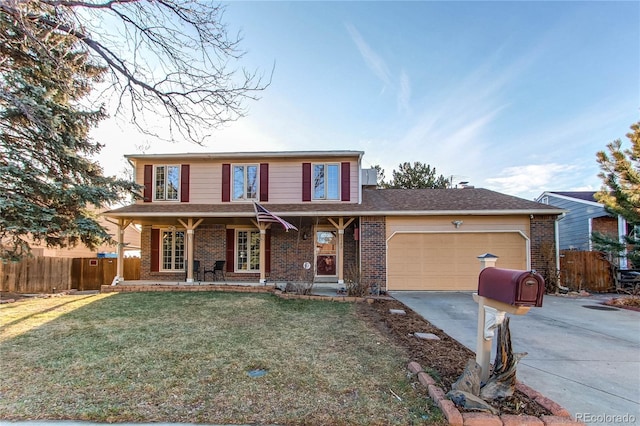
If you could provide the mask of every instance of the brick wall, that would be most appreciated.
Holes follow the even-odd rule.
[[[557,279],[555,235],[555,224],[556,216],[550,215],[535,215],[530,221],[531,267],[543,276],[545,280],[547,291],[553,291],[557,283]]]
[[[386,224],[385,217],[380,216],[378,217],[362,217],[361,220],[360,240],[361,244],[361,273],[363,282],[370,285],[379,284],[383,289],[386,285],[386,244],[385,240],[386,234]]]
[[[314,257],[313,252],[314,236],[310,229],[310,224],[299,228],[299,232],[293,231],[286,232],[274,226],[271,232],[271,271],[268,278],[272,281],[311,281],[313,278],[313,267]],[[304,270],[303,265],[307,261],[312,267],[308,270]],[[306,233],[307,239],[303,238]]]
[[[592,218],[592,231],[600,233],[617,239],[618,233],[618,222],[617,218],[607,216]]]

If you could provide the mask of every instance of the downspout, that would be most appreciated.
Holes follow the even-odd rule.
[[[557,216],[557,217],[554,223],[555,244],[556,264],[556,270],[560,272],[560,249],[559,244],[560,246],[559,231],[559,221],[563,218],[565,217],[566,213],[562,213],[561,215]]]
[[[625,238],[626,234],[627,224],[626,220],[622,216],[618,215],[618,236],[619,242],[625,246],[623,253],[619,260],[619,269],[628,269],[627,255],[627,251],[625,242]]]

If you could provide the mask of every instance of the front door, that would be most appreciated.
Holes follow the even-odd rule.
[[[316,230],[315,237],[316,271],[316,276],[321,277],[337,277],[337,231],[333,230]]]

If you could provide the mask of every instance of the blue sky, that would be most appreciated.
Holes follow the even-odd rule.
[[[419,161],[435,167],[438,173],[474,185],[532,200],[546,190],[597,190],[601,186],[594,154],[612,140],[625,137],[630,125],[640,118],[640,2],[434,2],[228,2],[224,19],[231,34],[242,31],[243,66],[269,74],[275,66],[272,83],[257,102],[250,102],[247,116],[215,133],[203,148],[186,142],[173,144],[149,139],[113,119],[103,123],[93,136],[107,146],[100,157],[107,174],[117,173],[125,166],[119,156],[136,152],[135,145],[149,143],[146,153],[347,149],[364,151],[363,167],[382,165],[388,179],[399,163]]]

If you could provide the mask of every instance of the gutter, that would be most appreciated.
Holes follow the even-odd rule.
[[[448,216],[452,215],[465,216],[497,216],[520,215],[564,215],[566,210],[540,210],[536,211],[526,210],[472,210],[466,211],[454,210],[432,211],[332,211],[318,211],[312,212],[306,211],[302,212],[298,211],[284,211],[269,210],[274,214],[287,217],[294,216],[306,217],[329,216]],[[106,212],[105,216],[114,217],[166,217],[187,216],[210,217],[254,217],[256,212],[202,212],[190,211],[179,212]]]

